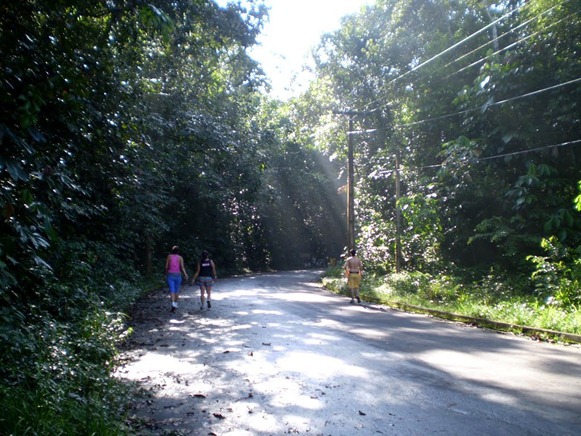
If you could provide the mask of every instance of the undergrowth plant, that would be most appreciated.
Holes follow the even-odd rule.
[[[403,272],[377,276],[372,273],[364,274],[361,289],[361,295],[364,300],[389,305],[410,305],[499,322],[581,335],[581,312],[576,304],[556,304],[552,301],[530,293],[529,289],[534,285],[525,278],[518,278],[492,271],[482,277],[470,280],[455,274],[435,276],[419,272]],[[343,276],[341,269],[336,267],[328,270],[323,278],[323,283],[327,288],[339,293],[347,293],[346,281]]]
[[[566,308],[577,308],[581,307],[581,261],[580,257],[581,247],[579,247],[575,250],[563,246],[555,236],[542,240],[541,246],[547,254],[546,256],[529,256],[528,258],[535,266],[535,270],[532,275],[533,282],[538,296],[549,305],[558,306]]]
[[[100,301],[89,293],[57,283],[48,284],[43,291],[47,298],[25,306],[7,306],[0,309],[0,340],[0,374],[2,381],[0,385],[0,426],[2,434],[26,435],[71,435],[122,434],[122,425],[126,400],[125,387],[110,376],[117,354],[117,346],[127,332],[122,314],[108,312]],[[66,295],[66,304],[61,305],[57,295]]]

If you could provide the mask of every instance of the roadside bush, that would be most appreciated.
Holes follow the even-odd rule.
[[[366,301],[382,304],[399,306],[403,304],[444,311],[456,314],[514,324],[576,334],[581,334],[581,312],[576,305],[565,306],[561,304],[555,304],[554,300],[540,298],[531,291],[532,283],[525,277],[516,277],[493,269],[482,275],[482,271],[462,271],[463,274],[443,274],[436,277],[426,273],[406,271],[377,277],[373,272],[364,275],[361,290],[362,298]],[[323,279],[324,286],[335,292],[347,294],[348,290],[340,269],[335,268],[328,271]]]
[[[411,295],[430,295],[430,276],[427,274],[419,272],[399,272],[401,273],[396,273],[386,276],[385,281],[389,288],[392,289],[393,294],[402,296]]]
[[[52,282],[43,288],[41,298],[27,305],[8,305],[0,309],[0,378],[0,408],[3,412],[0,418],[0,426],[4,434],[27,434],[36,435],[55,434],[78,435],[105,434],[110,435],[121,434],[120,424],[125,400],[122,386],[109,376],[117,355],[116,346],[127,332],[121,314],[107,312],[99,300],[83,290]]]
[[[531,277],[533,281],[537,295],[548,304],[557,306],[578,308],[581,307],[581,260],[578,253],[579,249],[575,250],[564,247],[555,236],[551,238],[542,240],[541,247],[547,252],[547,256],[529,256],[528,258],[535,266],[535,270]]]

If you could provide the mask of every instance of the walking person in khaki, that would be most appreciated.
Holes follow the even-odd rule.
[[[346,274],[347,280],[347,284],[350,290],[351,294],[351,299],[350,303],[354,305],[354,299],[356,298],[358,303],[362,302],[361,301],[359,291],[363,270],[362,262],[356,256],[356,250],[352,249],[350,252],[350,257],[346,261],[344,268]]]

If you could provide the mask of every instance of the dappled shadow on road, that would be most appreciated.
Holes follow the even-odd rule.
[[[314,281],[310,271],[222,280],[216,288],[214,306],[211,311],[199,311],[195,289],[189,288],[183,294],[178,312],[172,315],[165,293],[153,294],[140,303],[134,312],[135,334],[125,351],[127,363],[117,371],[120,377],[140,383],[146,395],[135,402],[132,415],[140,420],[139,434],[237,434],[270,435],[297,433],[341,435],[362,434],[465,434],[472,432],[483,434],[530,434],[515,418],[527,419],[537,435],[550,430],[552,434],[567,434],[572,421],[579,418],[580,390],[572,390],[565,399],[552,383],[554,374],[570,374],[572,383],[578,383],[581,361],[576,362],[561,348],[459,326],[427,317],[367,306],[350,305],[347,298],[327,293]],[[519,353],[535,345],[541,364],[530,367],[519,363]],[[532,377],[543,381],[543,387],[533,386],[523,392],[520,379]],[[495,373],[498,363],[512,372],[499,378]]]

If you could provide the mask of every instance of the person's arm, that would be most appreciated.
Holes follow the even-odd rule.
[[[186,280],[188,279],[188,275],[186,271],[183,259],[184,258],[180,256],[180,268],[186,279]]]
[[[167,274],[169,269],[170,256],[168,255],[166,259],[165,270],[165,274]]]
[[[200,271],[200,263],[198,262],[195,274],[192,280],[192,283],[194,283],[198,276]]]
[[[217,275],[214,261],[212,260],[210,260],[213,272],[214,279],[217,278]]]

